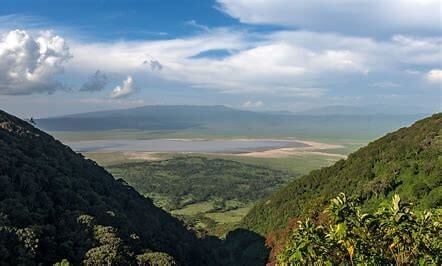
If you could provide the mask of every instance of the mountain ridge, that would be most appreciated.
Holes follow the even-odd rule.
[[[416,122],[412,125],[387,134],[348,156],[346,160],[341,160],[331,166],[316,170],[292,182],[256,204],[243,220],[242,225],[250,230],[263,234],[283,228],[289,220],[319,215],[319,210],[340,191],[352,196],[357,196],[364,202],[366,209],[376,206],[390,197],[392,193],[398,193],[403,199],[419,203],[422,207],[431,208],[440,207],[442,203],[442,140],[441,136],[442,126],[442,112]]]

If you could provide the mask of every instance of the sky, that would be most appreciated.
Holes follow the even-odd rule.
[[[177,0],[116,1],[104,0],[0,0],[0,108],[22,117],[43,117],[99,110],[126,108],[155,104],[222,105],[254,111],[284,110],[297,111],[333,105],[369,106],[382,105],[419,108],[428,112],[441,111],[442,71],[442,6],[439,0]]]

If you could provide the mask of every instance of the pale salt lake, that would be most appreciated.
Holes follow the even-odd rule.
[[[307,147],[310,146],[304,143],[292,140],[277,140],[255,139],[221,139],[215,140],[193,139],[149,139],[145,140],[103,140],[66,142],[75,152],[100,152],[123,151],[167,152],[184,152],[207,153],[240,153],[269,150],[281,148]]]

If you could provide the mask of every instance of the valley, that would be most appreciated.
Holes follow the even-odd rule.
[[[37,120],[39,127],[50,129],[56,137],[76,151],[97,162],[117,178],[121,178],[143,195],[152,199],[154,204],[182,220],[191,228],[199,233],[221,237],[237,227],[255,203],[280,187],[313,170],[331,165],[367,143],[373,138],[386,132],[390,126],[400,125],[409,119],[414,119],[414,115],[363,115],[359,116],[337,115],[328,115],[302,116],[258,113],[217,106],[149,106],[117,111],[108,111]],[[111,120],[129,128],[111,128]],[[146,124],[147,119],[169,122],[161,124]],[[242,197],[229,197],[227,192],[233,192]],[[82,127],[68,128],[72,123],[79,123]],[[175,127],[173,123],[189,125],[186,127]],[[257,186],[266,186],[265,190],[257,189]],[[372,122],[361,123],[361,118]],[[195,196],[205,192],[207,196]],[[270,184],[267,179],[274,178]]]
[[[239,223],[246,215],[256,201],[285,184],[304,174],[321,167],[328,166],[340,159],[345,158],[348,151],[352,146],[348,146],[307,141],[281,140],[272,139],[268,140],[242,139],[235,139],[225,142],[218,139],[215,143],[217,147],[222,148],[222,152],[200,152],[194,142],[201,142],[207,146],[213,143],[209,140],[158,140],[166,144],[183,142],[189,150],[184,150],[180,152],[167,152],[155,150],[155,146],[143,146],[143,140],[132,140],[133,143],[142,142],[133,150],[118,151],[119,145],[112,146],[111,150],[101,147],[97,150],[82,153],[88,158],[92,159],[102,165],[116,178],[122,178],[142,194],[153,199],[154,204],[166,210],[176,217],[181,219],[193,229],[201,233],[225,237],[226,233],[237,227]],[[259,144],[263,144],[289,145],[289,147],[259,147],[252,150],[245,150],[239,151],[240,147],[224,145],[222,144],[255,144],[254,140]],[[214,186],[205,192],[207,196],[194,197],[196,192],[201,193],[209,186]],[[177,146],[166,146],[167,149],[177,149]],[[265,192],[260,190],[259,186],[266,186]],[[272,182],[266,181],[269,177],[273,178]],[[90,141],[96,145],[101,142]],[[235,197],[231,197],[229,193],[234,193]],[[140,151],[144,149],[150,149],[150,151]],[[107,141],[113,143],[112,139]]]
[[[257,200],[286,183],[318,167],[330,165],[345,155],[334,156],[311,153],[307,151],[298,151],[282,156],[271,157],[250,155],[247,153],[235,154],[213,153],[169,153],[114,151],[112,152],[88,152],[83,154],[87,157],[94,160],[104,167],[117,178],[122,178],[142,194],[153,199],[155,204],[196,227],[200,230],[205,230],[207,234],[222,236],[235,227]],[[200,186],[215,186],[212,190],[207,191],[211,197],[195,199],[189,191],[198,191]],[[235,192],[243,195],[241,200],[226,198],[228,190],[234,192],[237,187],[240,181],[243,188],[253,185],[244,192]],[[269,183],[265,193],[256,191],[256,185],[264,185],[268,177],[274,178],[274,183]],[[174,190],[170,190],[170,186],[179,186]],[[216,196],[216,190],[221,194]],[[257,198],[256,192],[261,193]],[[144,189],[148,184],[150,188]],[[236,178],[236,182],[230,178]]]
[[[299,261],[292,253],[304,255],[303,251],[293,250],[299,238],[287,238],[287,232],[302,230],[293,226],[293,220],[310,218],[319,223],[329,223],[328,217],[320,213],[327,213],[329,200],[336,196],[338,191],[346,193],[357,202],[362,211],[370,211],[383,204],[397,192],[406,201],[415,202],[419,214],[425,209],[435,212],[431,219],[439,220],[440,200],[440,138],[441,116],[437,114],[389,134],[359,149],[361,144],[353,141],[320,142],[315,140],[279,139],[259,139],[259,143],[277,142],[275,148],[267,146],[231,152],[169,152],[139,149],[129,150],[107,149],[75,153],[67,146],[29,124],[5,113],[0,113],[0,144],[3,176],[0,180],[4,184],[0,210],[8,215],[0,230],[0,234],[14,241],[17,250],[30,253],[20,259],[1,242],[7,260],[13,262],[38,261],[67,261],[94,263],[110,259],[123,264],[134,264],[134,261],[168,261],[169,266],[177,261],[186,265],[261,265],[268,261],[273,263],[278,259]],[[416,232],[416,238],[425,238],[425,255],[429,261],[438,261],[438,247],[434,242],[438,228],[436,223],[427,233]],[[38,251],[32,252],[21,241],[42,241]],[[79,237],[65,233],[65,226],[76,232],[87,230]],[[57,240],[50,227],[55,225],[64,236]],[[56,251],[50,244],[55,241],[64,248]],[[56,215],[64,217],[60,222],[53,222]],[[281,143],[291,143],[291,147],[280,147]],[[379,219],[384,219],[391,213],[385,212]],[[112,258],[106,258],[106,252],[112,252]],[[24,239],[22,229],[29,233]],[[391,257],[379,258],[391,262]],[[363,261],[363,251],[358,251]],[[416,249],[414,256],[420,256]],[[160,236],[157,230],[164,231]],[[192,138],[181,142],[196,140]]]

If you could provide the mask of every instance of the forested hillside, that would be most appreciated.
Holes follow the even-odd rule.
[[[142,196],[124,182],[116,180],[95,162],[85,159],[48,135],[25,122],[0,111],[0,255],[2,263],[13,265],[21,264],[30,265],[36,263],[51,264],[64,259],[76,264],[83,263],[94,265],[110,262],[114,264],[132,264],[158,260],[175,260],[182,263],[201,263],[202,255],[199,249],[198,239],[177,220],[162,210],[154,206],[150,200]]]
[[[403,200],[417,203],[417,208],[440,208],[442,201],[442,141],[441,137],[442,125],[442,114],[440,113],[417,122],[411,126],[386,135],[349,155],[347,159],[339,161],[332,166],[313,171],[309,174],[298,179],[256,204],[243,221],[243,226],[261,234],[265,234],[285,227],[289,220],[305,217],[314,217],[320,215],[328,201],[338,193],[343,192],[352,197],[357,197],[362,203],[362,209],[372,209],[391,198],[394,193],[398,193]]]

